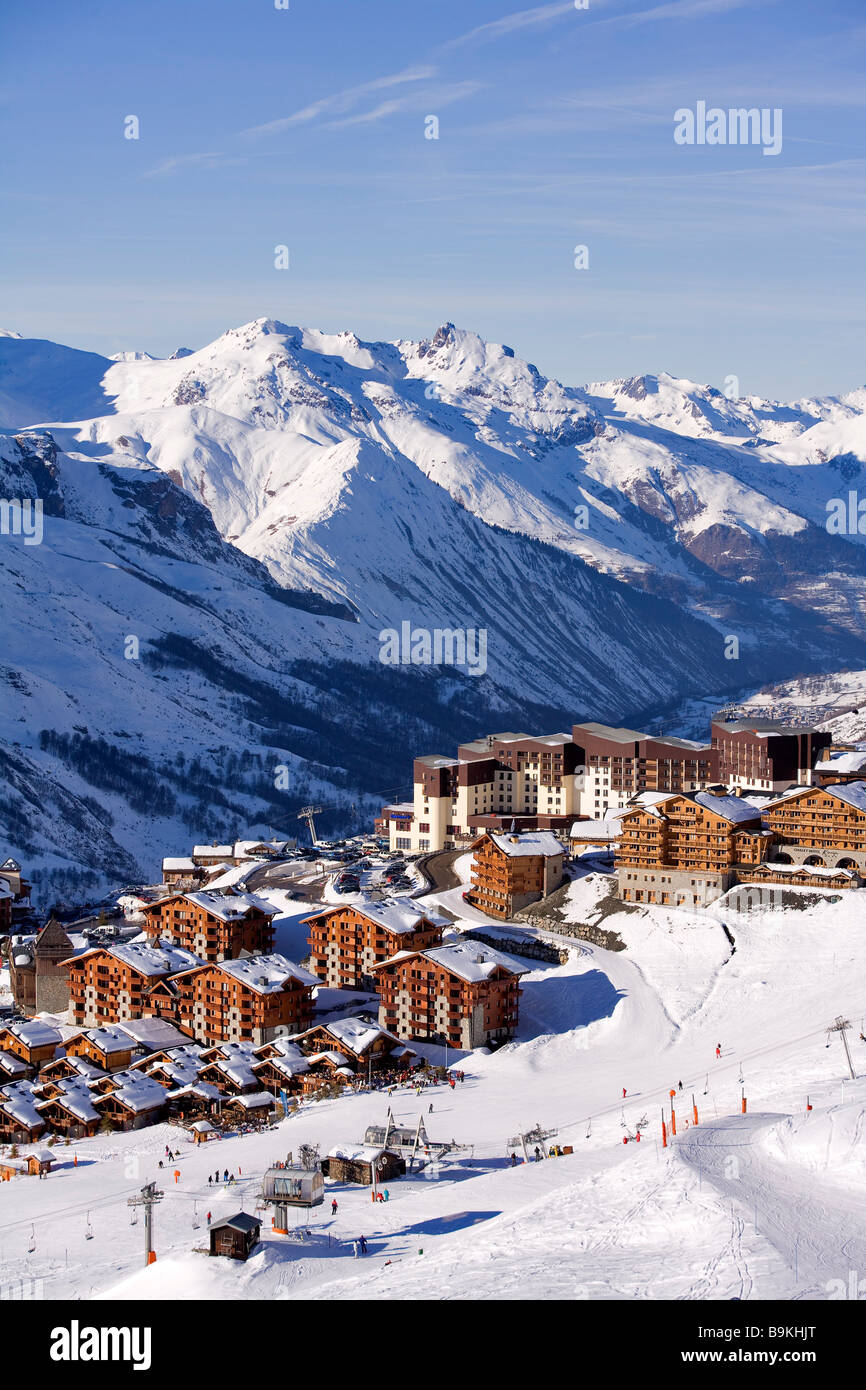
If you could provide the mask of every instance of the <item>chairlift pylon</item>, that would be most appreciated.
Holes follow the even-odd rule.
[[[30,1242],[28,1246],[28,1253],[35,1253],[36,1247],[35,1224],[32,1224]]]
[[[87,1217],[87,1221],[85,1235],[85,1239],[89,1240],[93,1238],[93,1232],[89,1211]]]

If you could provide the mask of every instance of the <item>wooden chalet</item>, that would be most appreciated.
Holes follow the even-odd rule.
[[[331,906],[302,920],[309,927],[310,967],[319,982],[333,988],[374,989],[373,968],[400,950],[420,950],[440,943],[445,920],[421,909],[410,898],[395,898],[376,902],[369,900],[360,903]]]
[[[487,915],[507,919],[523,908],[555,891],[562,883],[566,849],[550,830],[536,830],[518,834],[499,834],[489,831],[473,842],[472,884],[468,897],[471,904]]]
[[[48,1127],[47,1119],[36,1110],[35,1098],[30,1091],[13,1086],[5,1089],[0,1096],[0,1141],[29,1144],[43,1135]]]
[[[93,1105],[101,1118],[107,1117],[116,1128],[124,1130],[138,1129],[160,1121],[167,1116],[168,1104],[165,1089],[156,1082],[139,1072],[129,1072],[109,1079],[114,1083],[111,1089],[106,1088],[102,1094],[93,1096]]]
[[[41,1176],[50,1172],[53,1164],[53,1156],[50,1149],[39,1149],[24,1154],[19,1157],[0,1158],[0,1180],[7,1181],[14,1177],[24,1175]]]
[[[36,1071],[45,1064],[54,1060],[58,1048],[62,1046],[62,1034],[57,1028],[38,1019],[30,1019],[10,1024],[0,1028],[0,1049],[19,1058]]]
[[[383,1028],[356,1017],[347,1017],[324,1024],[315,1025],[298,1039],[299,1046],[306,1053],[336,1052],[342,1056],[353,1071],[365,1073],[370,1069],[395,1066],[409,1067],[417,1060],[416,1055],[397,1037]]]
[[[274,1097],[268,1091],[259,1091],[251,1093],[234,1095],[224,1098],[218,1112],[223,1128],[240,1124],[256,1127],[266,1127],[270,1124],[276,1108]]]
[[[83,1031],[68,1039],[64,1045],[67,1058],[83,1058],[104,1072],[122,1071],[128,1068],[137,1052],[136,1046],[131,1038],[120,1030],[107,1027]]]
[[[517,1027],[521,976],[529,971],[526,965],[478,941],[468,940],[422,952],[404,953],[376,967],[380,999],[380,1023],[397,1037],[446,1040],[449,1045],[467,1050],[512,1038]]]

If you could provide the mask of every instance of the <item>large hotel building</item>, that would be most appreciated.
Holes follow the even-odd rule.
[[[387,827],[391,848],[417,853],[467,846],[486,831],[541,829],[566,832],[576,818],[603,818],[608,811],[623,807],[640,792],[692,793],[716,786],[732,792],[780,793],[792,785],[811,785],[813,765],[832,736],[809,728],[795,730],[768,720],[730,719],[714,715],[709,744],[591,722],[573,725],[572,731],[540,736],[511,732],[488,735],[459,746],[456,757],[429,754],[414,760],[412,801],[384,807],[381,823]]]

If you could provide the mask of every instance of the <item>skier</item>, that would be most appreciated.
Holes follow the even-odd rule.
[[[208,1210],[207,1217],[207,1225],[210,1226],[212,1217],[212,1213]]]
[[[367,1253],[367,1245],[366,1238],[362,1235],[359,1242],[360,1246],[361,1254],[365,1256]]]
[[[429,1105],[428,1110],[428,1114],[432,1114],[433,1112],[433,1106],[432,1101]]]
[[[683,1084],[681,1080],[679,1081],[678,1082],[678,1089],[681,1093],[683,1089]]]
[[[332,1216],[336,1215],[338,1208],[338,1204],[336,1199],[333,1199],[331,1206],[332,1212]]]
[[[208,1176],[208,1185],[212,1185],[212,1178],[210,1174]]]
[[[159,1169],[162,1169],[163,1167],[163,1163],[161,1159],[158,1164]]]
[[[227,1168],[225,1168],[223,1176],[223,1181],[227,1184],[229,1177],[229,1173]]]
[[[517,1166],[517,1157],[516,1153],[512,1152],[510,1157],[511,1165],[512,1167]]]
[[[622,1093],[622,1097],[625,1098],[627,1094],[627,1089],[623,1086]]]
[[[718,1043],[716,1049],[716,1055],[717,1061],[721,1056],[721,1043]]]
[[[353,1249],[354,1257],[358,1259],[359,1253],[359,1244],[358,1240],[353,1240]]]
[[[535,1159],[536,1162],[540,1161],[541,1156],[541,1152],[539,1147],[537,1144],[534,1149]]]
[[[388,1189],[384,1189],[383,1195],[384,1197],[384,1201],[388,1203],[389,1197],[389,1193]]]

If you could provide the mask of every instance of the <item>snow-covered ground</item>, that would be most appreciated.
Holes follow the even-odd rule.
[[[606,917],[628,946],[619,953],[559,935],[548,940],[571,948],[566,964],[526,963],[518,1038],[501,1050],[448,1059],[466,1072],[465,1083],[416,1092],[412,1087],[309,1103],[274,1130],[193,1147],[175,1126],[58,1145],[59,1167],[44,1182],[22,1177],[0,1185],[0,1283],[39,1278],[46,1298],[352,1298],[825,1299],[855,1269],[866,1271],[863,1138],[866,1086],[849,1082],[841,1039],[826,1033],[836,1014],[848,1014],[855,1065],[866,1072],[866,1046],[857,1039],[866,1009],[866,893],[852,892],[837,902],[740,916],[720,907],[700,915],[654,908]],[[382,1121],[389,1102],[399,1122],[415,1123],[422,1112],[430,1137],[470,1147],[389,1187],[389,1202],[372,1205],[368,1189],[329,1182],[326,1204],[312,1213],[309,1238],[274,1235],[265,1219],[262,1244],[246,1265],[205,1257],[206,1217],[253,1210],[263,1169],[306,1141],[329,1147],[362,1138],[367,1124]],[[127,1197],[154,1178],[166,1192],[156,1214],[157,1265],[142,1268],[142,1224],[130,1227]],[[509,1139],[536,1124],[557,1131],[554,1142],[574,1148],[573,1155],[511,1167]],[[609,889],[609,880],[594,874],[572,885],[568,913],[583,922]],[[673,1088],[679,1135],[662,1148],[660,1120]],[[208,1173],[240,1172],[235,1188],[208,1184]],[[181,1158],[159,1173],[165,1145],[181,1144]],[[460,889],[432,896],[457,912]],[[369,1256],[355,1260],[351,1242],[364,1233]],[[286,926],[308,906],[286,901]],[[640,1142],[623,1142],[646,1117]],[[456,930],[479,924],[462,912]]]

